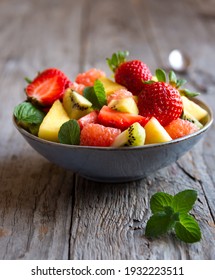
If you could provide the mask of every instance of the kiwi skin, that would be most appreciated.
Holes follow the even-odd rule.
[[[83,96],[71,89],[67,89],[64,94],[63,99],[63,105],[70,119],[76,119],[76,120],[84,116],[90,112],[91,112],[92,108],[92,103]]]
[[[116,147],[131,146],[143,146],[145,141],[145,129],[137,122],[133,124],[128,128],[116,137],[113,143],[112,142],[112,147]]]

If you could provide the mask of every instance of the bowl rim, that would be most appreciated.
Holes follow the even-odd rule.
[[[208,113],[208,119],[203,127],[197,131],[188,135],[166,142],[162,143],[149,144],[141,146],[127,147],[109,147],[91,146],[73,145],[67,144],[63,144],[58,142],[54,142],[40,138],[39,137],[32,134],[21,127],[17,125],[16,119],[14,115],[13,114],[12,120],[14,125],[19,132],[30,139],[43,144],[55,146],[60,147],[65,147],[71,149],[75,149],[73,148],[84,150],[101,150],[110,151],[108,150],[115,151],[129,151],[147,149],[170,145],[187,140],[203,133],[212,125],[213,121],[213,114],[212,110],[206,103],[199,99],[195,98],[189,98],[197,104],[204,108]]]

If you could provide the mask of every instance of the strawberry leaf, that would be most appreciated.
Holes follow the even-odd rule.
[[[173,86],[175,87],[177,83],[177,78],[175,73],[173,73],[175,72],[171,70],[169,73],[169,83]]]
[[[179,90],[181,95],[183,95],[190,98],[191,97],[195,97],[201,94],[197,92],[193,92],[187,89],[182,89],[180,90]]]
[[[65,144],[75,145],[79,145],[80,143],[80,127],[77,121],[73,119],[71,119],[63,124],[60,129],[58,135],[59,142]]]
[[[125,62],[127,57],[129,54],[129,52],[127,51],[118,51],[118,52],[113,54],[111,58],[107,58],[106,60],[109,67],[113,72],[115,72],[119,65]]]
[[[166,74],[164,70],[162,69],[156,69],[155,73],[157,78],[159,82],[166,82]]]
[[[186,84],[187,81],[184,79],[177,79],[176,88],[179,88],[185,84]]]

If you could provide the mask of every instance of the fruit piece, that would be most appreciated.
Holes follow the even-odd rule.
[[[138,102],[139,114],[146,117],[155,117],[159,121],[162,126],[166,126],[168,124],[173,120],[181,116],[183,108],[182,99],[178,90],[174,87],[167,83],[163,82],[153,82],[145,85],[144,84],[144,88],[141,92],[138,97]]]
[[[144,145],[145,139],[145,130],[138,122],[134,123],[127,129],[117,136],[112,144],[113,147],[130,146],[140,146]]]
[[[173,140],[164,128],[155,117],[152,117],[144,127],[146,134],[145,144],[150,144],[167,142]]]
[[[133,114],[138,115],[138,108],[136,103],[133,98],[134,97],[126,97],[128,98],[124,98],[116,100],[114,99],[109,102],[108,107],[117,111],[130,113]]]
[[[126,61],[126,57],[128,56],[128,52],[117,52],[119,53],[114,53],[111,58],[112,59],[107,59],[108,64],[111,69],[114,73],[115,81],[120,84],[124,86],[135,95],[139,94],[143,87],[143,81],[147,81],[152,79],[152,75],[147,65],[141,61],[140,60],[136,60]]]
[[[49,111],[43,120],[39,128],[38,137],[43,139],[55,142],[59,142],[58,139],[58,133],[60,129],[61,125],[69,120],[69,117],[63,107],[62,103],[58,100],[56,100],[53,104]]]
[[[69,88],[69,89],[66,90],[63,97],[63,105],[66,111],[70,118],[71,119],[78,119],[84,116],[89,113],[91,109],[92,103],[83,96]]]
[[[51,69],[47,69],[42,72],[26,87],[25,91],[28,98],[32,103],[38,104],[44,106],[51,106],[54,102],[56,100],[61,98],[65,90],[71,83],[64,73],[59,70],[55,68],[49,68]]]
[[[203,119],[203,118],[207,116],[207,114],[208,114],[206,110],[202,108],[197,104],[191,100],[184,96],[182,96],[182,100],[184,108],[184,110],[185,110],[189,113],[199,121]]]
[[[184,120],[179,118],[175,120],[174,120],[166,126],[164,127],[165,129],[171,137],[172,139],[176,139],[187,135],[192,133],[198,131],[199,129],[195,124],[187,120]]]
[[[74,83],[71,83],[69,87],[73,90],[82,95],[83,95],[83,91],[85,87],[85,85],[76,83],[77,82],[72,82]]]
[[[78,122],[81,129],[86,125],[90,123],[97,123],[98,113],[97,111],[93,111],[84,116],[79,119]]]
[[[104,71],[94,68],[93,68],[83,73],[78,74],[75,80],[76,83],[85,85],[86,86],[93,86],[95,81],[100,78],[106,76]]]
[[[132,93],[129,91],[125,89],[121,89],[123,88],[120,89],[115,91],[107,96],[107,103],[109,103],[113,100],[117,100],[128,97],[134,97]]]
[[[185,110],[183,110],[183,112],[182,119],[187,120],[193,123],[199,128],[201,129],[203,126],[195,117]]]
[[[118,134],[119,135],[121,132],[121,130],[116,128],[108,127],[98,124],[86,124],[81,131],[80,141],[80,145],[89,146],[99,146],[106,147],[111,146],[111,145]]]
[[[125,87],[117,83],[106,77],[102,77],[98,79],[102,82],[102,83],[104,87],[107,98],[108,98],[108,96],[112,94],[116,91],[121,89],[125,89]]]
[[[136,122],[139,122],[142,126],[146,126],[145,125],[149,119],[142,116],[128,113],[123,112],[119,112],[112,109],[107,106],[103,106],[98,115],[98,122],[103,125],[105,126],[118,128],[122,130],[124,130],[128,128],[131,125]]]

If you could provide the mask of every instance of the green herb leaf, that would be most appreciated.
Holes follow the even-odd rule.
[[[165,212],[158,212],[151,216],[151,217],[148,221],[146,226],[146,230],[145,233],[147,237],[157,237],[160,235],[164,234],[169,230],[171,229],[174,224],[178,219],[178,218],[175,214],[174,216],[172,211],[167,211]]]
[[[164,207],[168,206],[172,206],[173,196],[169,194],[162,192],[158,192],[152,196],[150,202],[150,206],[153,214],[164,211]]]
[[[80,143],[80,127],[77,121],[73,119],[70,120],[64,123],[61,127],[59,131],[58,138],[60,143],[74,145],[79,145]]]
[[[172,206],[175,212],[180,212],[180,214],[185,214],[189,212],[192,209],[195,202],[197,198],[197,192],[194,190],[185,190],[181,192],[180,192],[173,197],[173,201]]]
[[[191,216],[187,214],[183,214],[181,215],[180,216],[180,221],[176,222],[175,225],[175,232],[177,237],[181,240],[188,243],[192,243],[197,242],[201,240],[201,231],[199,226],[196,220]]]
[[[93,86],[89,87],[85,87],[83,92],[83,96],[89,100],[92,104],[92,107],[95,109],[100,109],[101,107],[97,97]]]
[[[97,97],[98,101],[100,105],[100,107],[102,107],[107,104],[105,89],[102,82],[100,80],[96,80],[94,84],[94,90]]]
[[[20,126],[34,135],[37,135],[39,130],[39,127],[42,122],[44,117],[45,117],[45,113],[40,110],[29,102],[23,102],[15,107],[13,113],[16,119],[18,125]]]
[[[155,73],[157,78],[159,82],[166,82],[166,74],[164,70],[162,69],[156,69]]]
[[[26,77],[24,78],[25,80],[28,84],[32,83],[32,80],[30,78]]]

